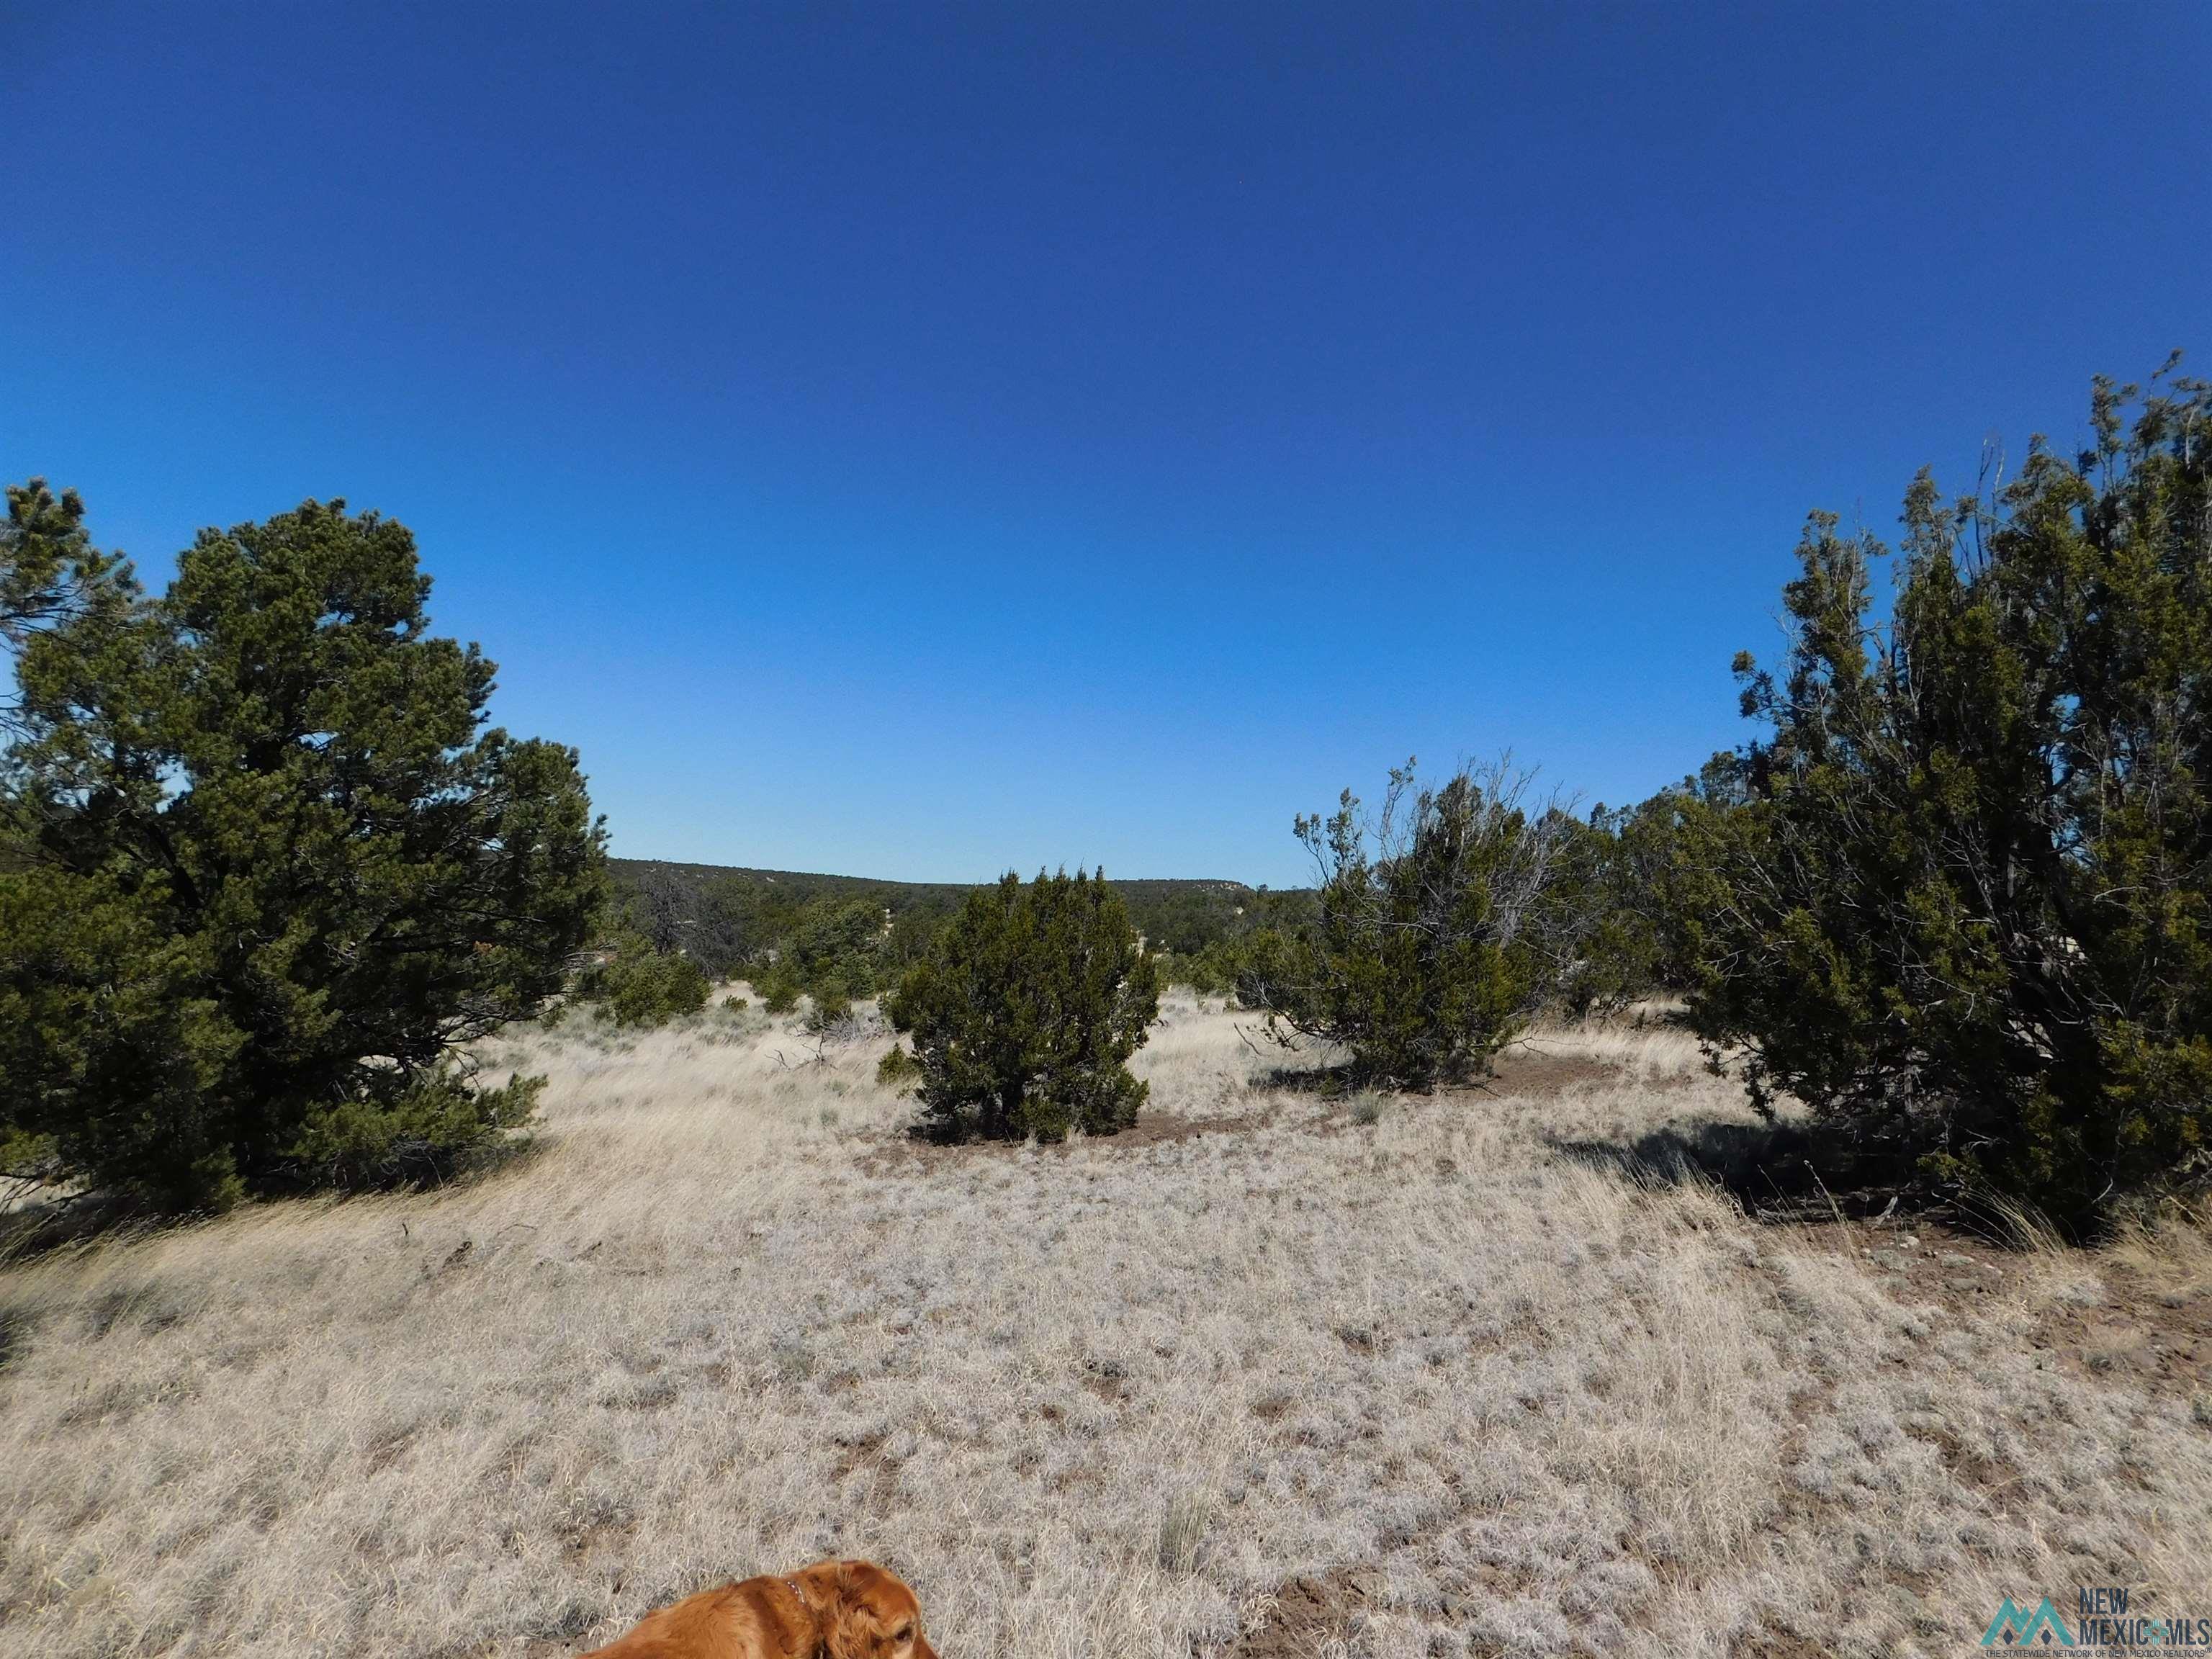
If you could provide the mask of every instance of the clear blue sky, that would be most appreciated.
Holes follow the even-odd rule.
[[[1112,874],[1302,878],[1289,820],[1413,753],[1437,764],[1510,748],[1586,800],[1638,798],[1738,738],[1729,658],[1774,644],[1777,592],[1806,509],[1829,506],[1887,532],[1917,465],[1967,485],[1985,436],[2081,435],[2090,374],[2145,375],[2177,344],[2212,360],[2212,5],[1179,7],[202,7],[0,4],[9,60],[0,243],[0,470],[81,489],[100,534],[159,577],[193,532],[336,494],[412,525],[435,580],[434,619],[500,661],[501,723],[579,745],[619,854],[940,879],[1103,860]]]

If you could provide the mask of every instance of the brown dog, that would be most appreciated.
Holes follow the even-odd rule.
[[[821,1561],[787,1577],[759,1577],[708,1590],[654,1612],[629,1633],[581,1659],[939,1659],[923,1632],[918,1600],[903,1581],[870,1561]]]

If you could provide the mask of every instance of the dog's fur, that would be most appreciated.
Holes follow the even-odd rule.
[[[787,1577],[759,1577],[705,1591],[653,1613],[629,1634],[581,1659],[939,1659],[923,1632],[918,1600],[903,1581],[870,1561],[821,1561]]]

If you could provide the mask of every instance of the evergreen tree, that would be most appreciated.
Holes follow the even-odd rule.
[[[1698,953],[1705,916],[1714,902],[1711,873],[1697,859],[1695,848],[1711,836],[1704,826],[1736,805],[1741,793],[1739,757],[1717,755],[1700,773],[1667,787],[1632,808],[1594,811],[1567,840],[1561,895],[1589,920],[1578,956],[1565,975],[1560,1000],[1575,1014],[1614,1012],[1641,998],[1692,991],[1698,982]]]
[[[1784,597],[1795,637],[1779,678],[1741,658],[1745,711],[1771,728],[1742,757],[1747,806],[1699,822],[1700,861],[1713,877],[1694,1018],[1716,1045],[1743,1047],[1755,1101],[1796,1094],[1869,1150],[1911,1159],[1934,1180],[2022,1194],[2076,1224],[2144,1182],[2205,1170],[2212,1139],[2212,523],[2205,453],[2212,444],[2212,387],[2178,379],[2123,420],[2133,389],[2097,384],[2092,448],[2069,461],[2039,438],[2017,479],[1997,493],[1946,504],[1924,472],[1905,499],[1902,569],[1889,626],[1872,623],[1873,563],[1886,550],[1816,514]]]
[[[599,937],[596,947],[605,958],[589,963],[572,979],[568,994],[573,1004],[599,1007],[616,1026],[653,1029],[702,1011],[713,988],[708,975],[695,961],[679,951],[657,949],[644,933],[619,927]],[[557,1015],[549,1015],[550,1023],[557,1023]]]
[[[591,927],[604,890],[602,842],[572,750],[483,729],[494,670],[476,648],[429,635],[413,539],[399,524],[313,501],[265,522],[201,532],[161,600],[87,605],[25,639],[18,667],[22,707],[0,795],[0,1124],[52,1147],[62,1168],[167,1209],[220,1206],[251,1188],[310,1179],[369,1180],[428,1166],[527,1115],[534,1084],[478,1087],[465,1058],[466,1044],[542,1004]]]
[[[0,526],[0,649],[16,659],[35,634],[91,615],[127,609],[141,597],[129,563],[94,547],[84,528],[82,502],[73,490],[56,497],[43,479],[6,488],[7,519]],[[0,704],[0,731],[11,726],[17,708],[14,703]]]
[[[1074,1128],[1089,1134],[1110,1133],[1133,1124],[1148,1088],[1125,1068],[1158,1012],[1158,983],[1153,962],[1141,951],[1123,902],[1099,875],[1062,872],[1025,885],[1013,873],[970,895],[884,1005],[896,1029],[910,1034],[922,1078],[919,1091],[932,1127],[943,1136],[1060,1140]]]
[[[1349,1048],[1361,1078],[1392,1087],[1422,1089],[1475,1077],[1546,1001],[1563,993],[1587,934],[1594,889],[1567,880],[1577,826],[1555,808],[1523,809],[1526,780],[1496,768],[1480,775],[1463,769],[1437,788],[1419,787],[1412,763],[1394,770],[1381,812],[1370,818],[1348,789],[1329,818],[1301,815],[1294,829],[1316,862],[1319,911],[1304,927],[1261,930],[1249,944],[1238,972],[1239,997],[1296,1030]]]

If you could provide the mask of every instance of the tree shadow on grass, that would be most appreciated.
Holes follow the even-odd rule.
[[[11,1266],[104,1238],[150,1229],[148,1217],[112,1195],[100,1191],[58,1190],[21,1202],[0,1219],[0,1267]]]
[[[27,1314],[10,1310],[0,1310],[0,1372],[4,1372],[19,1354],[27,1348],[32,1321]]]
[[[0,1268],[67,1250],[114,1243],[209,1220],[204,1212],[170,1212],[133,1202],[121,1194],[96,1188],[56,1190],[53,1196],[24,1202],[0,1217]],[[529,1166],[550,1150],[550,1137],[525,1129],[443,1155],[397,1165],[387,1179],[340,1186],[282,1174],[256,1182],[234,1213],[278,1203],[425,1193],[475,1186]]]
[[[1547,1137],[1548,1144],[1564,1157],[1647,1188],[1681,1186],[1699,1179],[1719,1186],[1757,1218],[1781,1221],[1871,1218],[1905,1204],[1919,1209],[1932,1200],[1904,1160],[1818,1126],[1781,1121],[1750,1123],[1705,1119],[1685,1127],[1658,1129],[1627,1143]]]
[[[1363,1085],[1350,1061],[1323,1064],[1276,1066],[1254,1076],[1251,1086],[1258,1091],[1335,1097],[1350,1096],[1359,1091]]]

